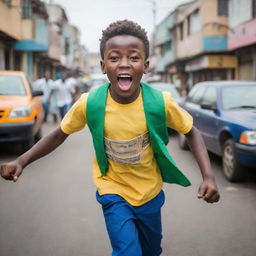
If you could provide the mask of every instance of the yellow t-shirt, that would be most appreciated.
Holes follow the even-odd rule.
[[[108,157],[109,167],[105,176],[102,176],[95,156],[93,162],[93,176],[94,182],[100,195],[105,194],[117,194],[121,196],[132,205],[139,206],[151,200],[159,193],[162,188],[162,179],[159,168],[154,157],[153,150],[150,144],[141,93],[135,101],[129,104],[120,104],[113,100],[108,91],[105,114],[105,146]],[[189,132],[193,124],[192,117],[175,102],[167,92],[163,92],[165,104],[167,126],[181,133],[185,133]],[[86,105],[88,94],[84,93],[68,112],[61,123],[61,128],[64,133],[71,134],[82,129],[86,124]]]

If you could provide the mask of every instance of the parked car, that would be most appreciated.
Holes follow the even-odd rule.
[[[243,177],[243,167],[248,166],[256,169],[256,82],[242,81],[214,81],[198,83],[194,86],[181,106],[189,112],[194,117],[194,125],[201,133],[208,150],[222,157],[223,169],[224,174],[228,180],[233,182],[240,181]],[[181,149],[186,147],[184,137],[186,136],[179,135]]]
[[[40,139],[41,135],[41,129],[44,113],[40,96],[43,95],[43,91],[33,91],[31,84],[23,72],[15,71],[0,71],[0,143],[5,142],[17,142],[22,144],[24,150],[29,149],[35,141]]]
[[[149,82],[148,84],[153,87],[161,91],[165,91],[169,92],[174,99],[177,103],[181,103],[182,99],[178,91],[173,84],[161,82]]]

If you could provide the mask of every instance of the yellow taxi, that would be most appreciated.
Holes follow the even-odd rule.
[[[0,143],[5,142],[17,142],[22,144],[24,150],[28,149],[33,145],[35,141],[39,140],[41,136],[41,129],[43,121],[44,112],[41,100],[43,93],[42,91],[34,91],[24,72],[16,71],[0,71]]]

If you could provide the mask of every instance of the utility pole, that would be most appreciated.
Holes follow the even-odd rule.
[[[153,5],[152,9],[153,15],[153,28],[155,32],[156,24],[156,1],[152,1],[152,5]]]
[[[152,5],[153,20],[153,30],[155,30],[156,26],[156,1],[154,0],[146,0],[146,1],[151,3]]]
[[[155,40],[156,42],[155,38],[156,24],[156,0],[145,0],[148,2],[152,4],[152,8],[153,20],[153,31],[152,42],[152,46],[151,50],[152,49],[151,51],[153,54],[155,46]]]

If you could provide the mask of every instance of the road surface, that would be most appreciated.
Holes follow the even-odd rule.
[[[95,199],[95,188],[92,181],[91,170],[93,154],[92,142],[87,127],[84,130],[69,137],[64,144],[51,154],[28,166],[17,183],[7,182],[0,178],[0,256],[104,256],[111,255],[111,251],[100,206]],[[190,151],[181,151],[178,147],[177,138],[172,136],[169,145],[169,149],[178,164],[194,185],[188,188],[183,188],[176,185],[165,185],[166,202],[163,208],[163,256],[256,256],[256,176],[249,177],[246,182],[239,184],[232,184],[226,181],[221,172],[221,162],[219,158],[211,156],[211,160],[216,176],[221,195],[221,201],[217,204],[208,204],[196,198],[198,187],[201,181],[200,173]],[[17,155],[17,149],[3,147],[0,152],[0,163],[14,159]],[[45,135],[56,127],[52,124],[45,124],[43,131]]]

